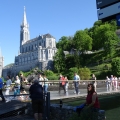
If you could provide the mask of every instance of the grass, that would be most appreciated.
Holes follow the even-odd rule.
[[[106,120],[120,120],[120,107],[117,108],[105,111]],[[69,119],[72,120],[82,120],[77,116],[79,115],[75,114]]]
[[[117,108],[105,111],[106,116],[106,120],[120,120],[120,107]]]

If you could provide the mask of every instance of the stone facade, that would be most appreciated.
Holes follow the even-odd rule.
[[[48,33],[48,34],[41,35],[37,35],[39,36],[35,38],[30,40],[29,24],[27,23],[26,12],[24,7],[24,12],[23,21],[20,27],[21,28],[20,33],[20,49],[18,55],[19,56],[15,56],[15,60],[13,65],[5,67],[4,66],[3,73],[3,77],[4,77],[9,73],[13,75],[15,75],[20,71],[28,71],[32,69],[33,68],[37,67],[43,71],[47,69],[52,70],[53,68],[53,57],[57,51],[56,45],[56,41],[54,37]]]

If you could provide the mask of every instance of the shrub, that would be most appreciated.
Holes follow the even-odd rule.
[[[90,78],[91,72],[89,68],[83,67],[85,68],[80,68],[78,72],[78,75],[80,75],[81,80],[89,80]]]
[[[112,64],[111,62],[112,67],[112,71],[114,75],[119,76],[120,76],[120,57],[115,57],[117,58],[112,59]]]
[[[44,74],[47,76],[53,76],[55,74],[50,70],[46,70],[45,72],[44,70]]]
[[[47,76],[48,80],[58,80],[59,77],[57,75],[53,75],[51,76]]]
[[[74,74],[74,73],[78,73],[78,68],[76,67],[72,67],[74,68],[70,68],[68,72],[68,78],[69,80],[73,80]]]

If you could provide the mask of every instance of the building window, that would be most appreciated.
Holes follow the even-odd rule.
[[[32,46],[32,51],[33,49],[33,44]]]
[[[24,52],[24,47],[22,50],[23,54]]]
[[[40,41],[39,46],[41,46],[41,42]]]
[[[30,45],[29,47],[29,52],[30,50]]]
[[[49,52],[50,54],[50,49]]]
[[[44,42],[44,48],[45,46],[45,40]]]

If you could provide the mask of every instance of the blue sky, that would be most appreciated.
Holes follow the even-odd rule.
[[[30,28],[29,27],[30,33],[30,38],[34,38],[40,34],[44,34],[49,33],[55,37],[57,42],[62,36],[70,36],[74,35],[77,30],[79,30],[92,27],[95,21],[97,21],[97,17],[96,0],[1,0],[0,3],[0,45],[2,52],[3,57],[4,55],[4,66],[8,64],[13,63],[15,55],[18,55],[19,46],[20,42],[20,25],[23,19],[23,15],[24,7],[25,5],[26,9],[27,20],[29,24]]]

